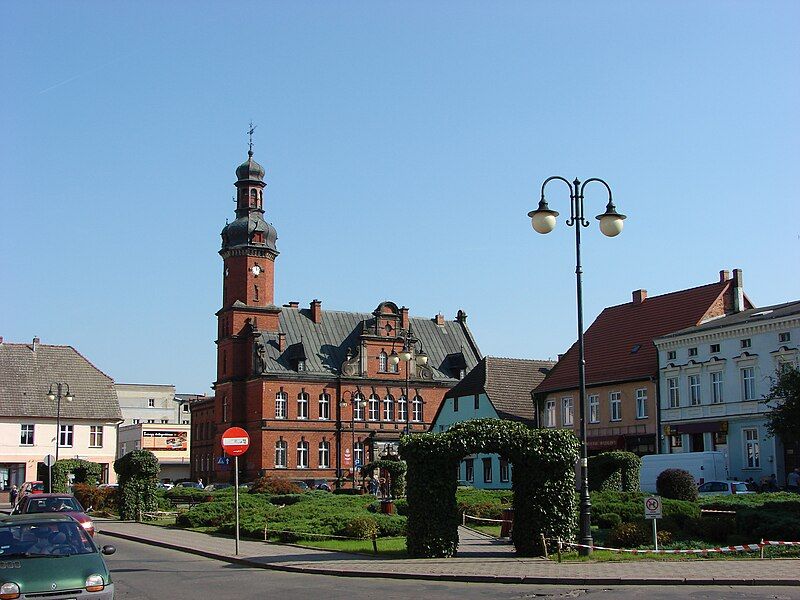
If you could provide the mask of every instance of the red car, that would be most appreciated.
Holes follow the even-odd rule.
[[[88,533],[94,537],[95,531],[91,518],[86,514],[84,509],[76,498],[72,495],[55,493],[49,494],[37,493],[39,494],[29,494],[18,503],[12,514],[57,513],[64,513],[74,518],[83,528]]]
[[[20,503],[27,495],[34,494],[40,494],[44,493],[45,489],[44,483],[41,481],[28,481],[30,482],[25,482],[21,485],[17,499],[17,503]]]

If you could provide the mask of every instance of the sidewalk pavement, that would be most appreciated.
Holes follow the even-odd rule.
[[[785,585],[800,586],[800,559],[766,559],[655,561],[557,563],[543,558],[521,558],[516,556],[511,545],[463,528],[459,528],[460,541],[458,557],[446,559],[403,559],[374,557],[247,540],[241,540],[239,556],[234,556],[234,539],[201,533],[130,522],[97,520],[96,524],[102,534],[192,553],[220,560],[276,570],[341,576],[478,582],[586,585]]]

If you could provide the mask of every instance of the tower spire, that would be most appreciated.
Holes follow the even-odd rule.
[[[253,156],[253,134],[256,128],[251,120],[249,125],[251,126],[247,132],[249,136],[249,145],[248,156],[251,157]]]

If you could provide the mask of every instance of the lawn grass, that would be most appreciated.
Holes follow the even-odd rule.
[[[501,525],[492,525],[472,524],[468,524],[467,528],[499,538],[501,531]]]
[[[300,546],[335,551],[363,554],[371,556],[376,556],[373,546],[372,540],[351,540],[321,539],[319,540],[302,540],[294,544]],[[378,556],[400,558],[407,556],[405,537],[377,538]],[[282,543],[276,538],[270,540],[278,543]]]

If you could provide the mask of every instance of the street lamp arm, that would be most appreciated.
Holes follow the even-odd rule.
[[[582,200],[584,194],[584,190],[587,185],[592,182],[598,182],[604,185],[607,190],[608,194],[608,201],[613,202],[612,192],[610,186],[603,179],[597,178],[589,178],[583,182],[580,188],[579,196],[580,196]]]
[[[544,198],[544,193],[546,185],[551,181],[555,180],[559,180],[564,182],[569,187],[571,197],[575,191],[571,182],[565,178],[560,176],[552,176],[543,181],[541,192],[541,197]]]

